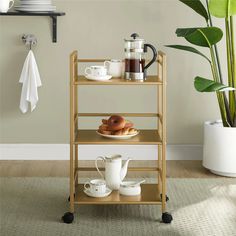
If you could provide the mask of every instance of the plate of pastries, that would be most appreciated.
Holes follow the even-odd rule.
[[[138,135],[139,131],[133,127],[133,123],[131,121],[127,120],[123,117],[119,115],[113,115],[108,118],[110,119],[102,119],[102,123],[96,133],[104,137],[114,139],[128,139]]]

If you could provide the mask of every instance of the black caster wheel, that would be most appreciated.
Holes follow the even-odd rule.
[[[70,203],[70,197],[69,195],[68,200]],[[74,193],[74,197],[75,199],[75,195]]]
[[[169,198],[166,194],[166,202],[169,201]],[[162,194],[160,194],[161,200],[162,198]]]
[[[74,218],[74,214],[70,212],[66,212],[62,217],[63,222],[69,224],[73,222]]]
[[[172,215],[170,213],[166,212],[162,213],[162,222],[167,224],[171,223],[171,222],[173,219]]]

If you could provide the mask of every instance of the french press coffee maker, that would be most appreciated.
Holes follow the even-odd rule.
[[[140,36],[136,33],[131,34],[132,39],[125,39],[125,79],[130,80],[137,80],[144,81],[146,78],[147,72],[147,68],[149,68],[155,61],[157,57],[157,52],[155,48],[155,47],[150,44],[145,43],[144,39],[137,38]],[[148,48],[150,48],[151,49],[153,53],[153,57],[150,62],[146,65],[145,64],[145,52],[146,54]]]

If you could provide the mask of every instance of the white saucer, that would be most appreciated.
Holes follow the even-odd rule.
[[[104,193],[91,193],[89,189],[84,189],[84,192],[87,196],[92,197],[98,198],[105,197],[106,197],[111,194],[112,190],[111,190],[108,188],[106,188],[106,192]]]
[[[106,138],[114,139],[119,140],[125,139],[129,139],[139,134],[139,132],[138,130],[135,134],[125,135],[110,135],[102,134],[97,131],[96,132],[97,134]]]
[[[111,75],[101,76],[86,75],[85,76],[88,80],[101,81],[107,81],[113,77]]]

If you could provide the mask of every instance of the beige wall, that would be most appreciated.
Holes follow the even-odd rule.
[[[107,57],[114,58],[123,58],[123,38],[128,37],[133,32],[137,32],[148,41],[167,53],[168,57],[168,92],[167,109],[168,143],[175,144],[193,144],[202,143],[202,124],[204,120],[213,119],[219,117],[215,96],[211,94],[198,94],[193,87],[193,77],[199,75],[208,77],[210,72],[207,63],[200,57],[162,47],[167,44],[174,44],[181,41],[175,37],[174,31],[178,27],[197,26],[204,23],[202,19],[176,0],[163,1],[124,1],[118,0],[108,1],[88,1],[54,1],[58,9],[66,12],[66,16],[58,18],[58,43],[51,43],[51,20],[47,17],[0,17],[0,52],[1,110],[1,136],[0,143],[69,143],[69,82],[68,59],[70,51],[77,49],[80,57],[85,58]],[[115,88],[104,86],[106,87],[84,87],[79,90],[79,97],[85,101],[79,104],[82,112],[94,111],[129,112],[142,112],[155,111],[155,88],[149,87],[142,88],[138,87],[132,88],[125,86]],[[27,51],[20,38],[23,33],[32,33],[37,36],[38,44],[34,50],[35,55],[39,68],[43,85],[39,90],[40,100],[36,109],[33,113],[22,114],[18,108],[21,90],[21,86],[18,82],[22,67]],[[138,120],[134,121],[140,128],[150,128],[155,127],[155,120]],[[97,127],[97,121],[86,119],[83,123],[83,127]]]

